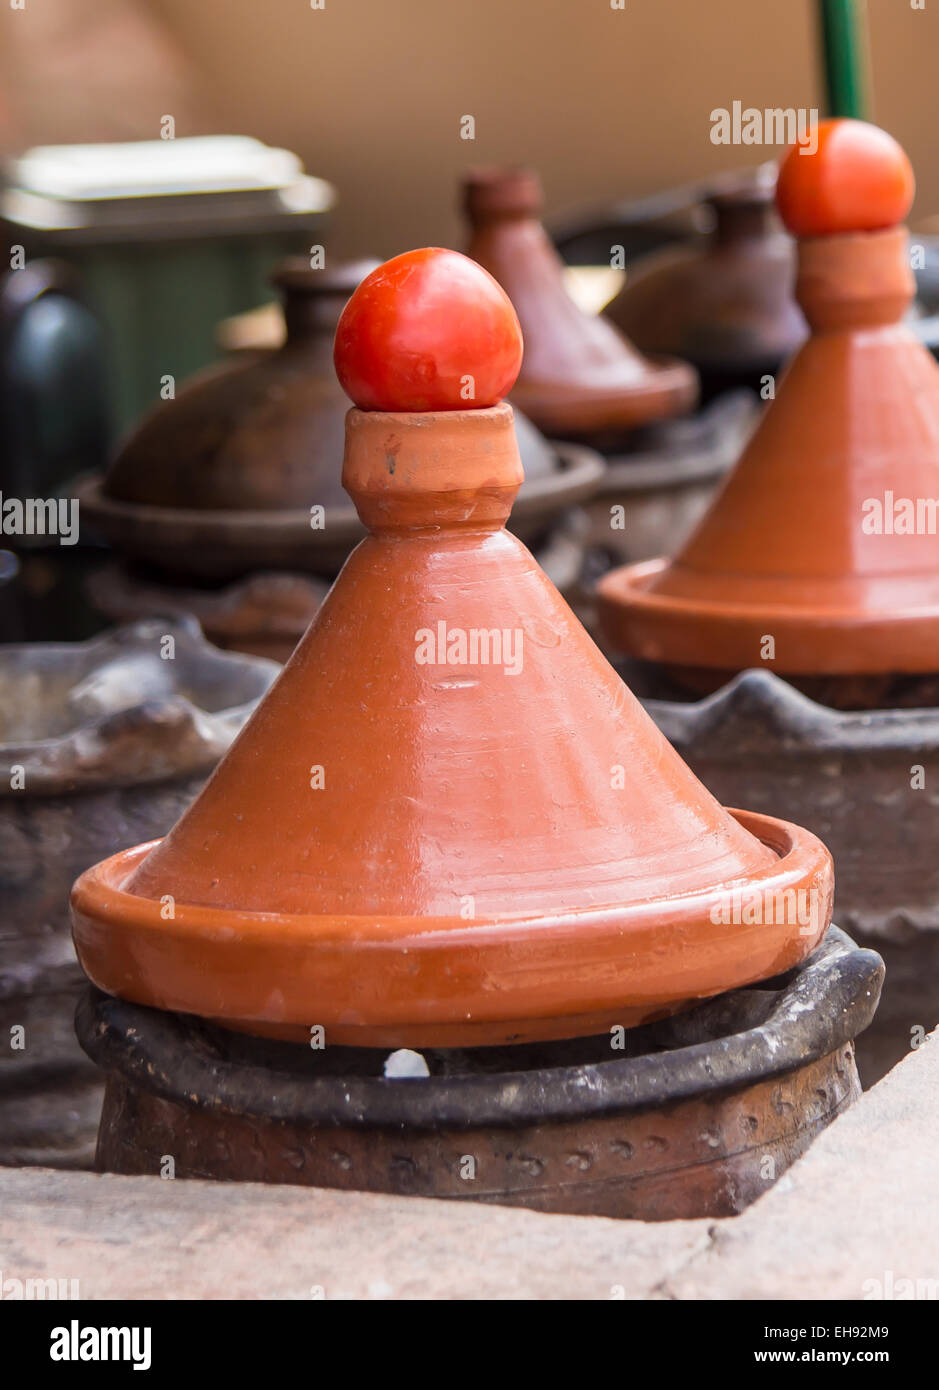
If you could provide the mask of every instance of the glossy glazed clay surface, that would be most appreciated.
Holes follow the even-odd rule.
[[[616,647],[649,660],[729,672],[763,664],[762,644],[767,634],[775,640],[774,672],[792,675],[912,673],[935,671],[939,665],[939,537],[926,526],[912,532],[887,522],[878,534],[876,515],[893,516],[893,502],[926,503],[939,501],[939,366],[902,321],[914,289],[905,227],[802,239],[796,294],[814,331],[791,364],[748,447],[698,528],[673,561],[653,561],[612,572],[598,586],[604,632]]]
[[[817,840],[792,826],[724,812],[684,765],[595,647],[523,545],[502,528],[521,478],[509,406],[439,415],[349,414],[344,481],[372,534],[354,552],[295,655],[200,797],[161,843],[117,855],[81,878],[72,896],[76,943],[86,972],[103,989],[135,1001],[222,1019],[251,1031],[293,1035],[321,1022],[336,1042],[398,1045],[561,1037],[668,1013],[690,1000],[785,969],[810,951],[828,924],[832,883],[830,858]],[[762,890],[804,889],[818,902],[812,925],[714,925],[711,908],[731,884]],[[423,665],[415,659],[416,633],[437,631],[518,632],[517,665]]]
[[[285,670],[204,790],[164,840],[115,855],[81,877],[72,893],[74,935],[81,961],[94,984],[127,1000],[216,1019],[233,1028],[300,1039],[321,1024],[332,1042],[378,1046],[446,1046],[571,1037],[661,1016],[722,990],[777,974],[808,955],[828,926],[832,894],[831,856],[814,836],[784,822],[723,810],[690,772],[599,652],[524,545],[504,528],[523,476],[510,406],[420,413],[349,411],[342,480],[370,534],[353,552]],[[425,340],[419,311],[410,320],[408,345],[432,378],[440,304],[435,300]],[[743,888],[757,901],[757,915],[730,902]],[[467,349],[464,370],[475,375],[481,365]]]
[[[691,366],[678,361],[653,362],[643,357],[607,320],[584,313],[568,295],[562,280],[562,264],[539,220],[543,198],[538,180],[529,170],[479,170],[464,181],[464,206],[472,229],[467,253],[489,271],[506,290],[517,312],[525,341],[525,355],[512,398],[541,429],[557,436],[602,434],[625,430],[690,409],[697,399],[697,378]]]

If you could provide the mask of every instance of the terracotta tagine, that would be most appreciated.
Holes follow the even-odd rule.
[[[344,304],[375,262],[355,261],[313,270],[303,257],[282,261],[272,278],[283,298],[286,339],[277,350],[238,354],[235,360],[200,373],[148,413],[126,441],[103,479],[93,474],[82,481],[78,491],[83,518],[135,566],[148,568],[147,580],[195,585],[228,584],[265,571],[289,571],[333,577],[365,531],[342,489],[334,461],[341,455],[348,401],[336,378],[332,358],[334,333]],[[591,494],[603,474],[603,460],[584,447],[550,445],[526,420],[521,435],[526,476],[517,521],[525,536],[539,539],[564,508]],[[254,621],[252,606],[230,592],[216,603],[233,616],[226,627],[246,630]],[[276,625],[292,627],[294,604],[269,618]],[[160,610],[178,607],[178,597],[169,587]],[[262,647],[268,638],[260,626],[248,638]]]
[[[760,392],[767,376],[774,376],[806,337],[807,325],[793,295],[796,271],[795,242],[782,228],[774,208],[776,166],[769,164],[724,180],[703,200],[715,217],[712,232],[700,242],[667,247],[631,264],[625,286],[603,312],[644,353],[681,357],[698,369],[705,399],[741,385]]]
[[[506,290],[517,312],[525,338],[525,359],[511,399],[542,429],[552,436],[608,440],[641,425],[682,413],[695,405],[698,383],[693,369],[680,360],[647,360],[605,319],[584,313],[569,296],[562,280],[562,264],[540,221],[542,194],[537,175],[526,169],[475,170],[464,181],[463,200],[471,231],[467,254],[484,266]]]
[[[858,1059],[865,1084],[876,1081],[939,1022],[939,881],[933,849],[939,834],[939,550],[929,511],[939,492],[939,373],[901,318],[912,291],[902,222],[912,197],[912,172],[900,148],[882,131],[851,121],[822,124],[817,155],[790,153],[780,176],[781,212],[800,240],[800,295],[813,323],[813,336],[797,356],[749,449],[700,528],[672,565],[660,561],[611,574],[598,586],[605,629],[613,644],[641,656],[618,663],[663,731],[717,798],[784,815],[812,829],[831,848],[837,868],[836,919],[887,959],[886,993],[872,1026],[859,1041]],[[688,687],[712,692],[689,701]]]
[[[843,682],[847,703],[879,703],[892,680],[939,670],[939,554],[935,518],[939,473],[939,367],[902,319],[914,292],[906,227],[900,225],[912,201],[912,173],[901,149],[882,132],[854,121],[822,125],[817,153],[794,148],[782,166],[778,196],[784,221],[799,234],[797,294],[813,333],[791,363],[745,452],[697,529],[671,562],[661,559],[614,571],[598,584],[601,622],[612,645],[644,660],[667,664],[700,688],[711,688],[742,668],[764,665],[817,693],[820,687],[839,703],[831,677]]]
[[[423,251],[396,258],[368,277],[347,306],[337,333],[337,371],[361,399],[381,364],[385,409],[349,411],[342,479],[370,533],[353,553],[288,665],[204,791],[164,839],[116,854],[80,876],[71,898],[78,955],[93,984],[124,1000],[216,1020],[237,1031],[303,1041],[318,1024],[332,1044],[389,1047],[489,1045],[570,1037],[662,1017],[719,992],[788,970],[814,949],[828,925],[832,892],[831,858],[816,837],[772,817],[722,809],[684,765],[592,643],[522,543],[504,528],[523,477],[510,407],[498,398],[514,383],[522,348],[509,301],[486,273],[454,252]],[[463,408],[466,378],[474,382],[475,407]]]

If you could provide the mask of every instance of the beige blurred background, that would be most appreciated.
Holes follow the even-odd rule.
[[[709,139],[711,109],[718,106],[811,106],[823,103],[815,0],[625,0],[624,10],[613,10],[608,0],[327,0],[320,11],[298,0],[27,0],[23,10],[0,9],[0,142],[9,150],[37,143],[157,137],[161,116],[174,115],[177,135],[217,132],[249,134],[298,152],[309,170],[336,183],[340,199],[329,242],[343,254],[390,254],[420,243],[460,244],[461,236],[453,204],[458,173],[474,163],[526,162],[541,170],[550,213],[646,193],[766,157],[761,149],[714,146]],[[939,161],[934,150],[939,98],[935,74],[939,52],[939,0],[915,10],[908,0],[867,0],[872,68],[871,117],[897,135],[912,157],[919,183],[916,216],[939,212]],[[460,118],[475,117],[476,140],[460,140]]]

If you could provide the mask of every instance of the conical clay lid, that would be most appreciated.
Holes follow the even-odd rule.
[[[771,660],[774,671],[793,675],[917,673],[939,668],[939,367],[902,320],[914,293],[906,229],[895,225],[866,227],[862,208],[842,206],[849,193],[839,191],[859,153],[824,135],[832,127],[861,127],[853,139],[878,138],[869,159],[881,158],[883,133],[854,121],[823,126],[816,155],[793,151],[786,157],[804,184],[794,194],[784,165],[780,185],[791,224],[833,190],[826,216],[838,229],[800,238],[797,295],[814,332],[792,362],[748,447],[700,525],[673,561],[657,560],[613,572],[599,584],[602,623],[613,644],[636,655],[677,665],[737,670]],[[877,164],[867,175],[872,220],[886,197],[883,173]],[[911,175],[908,191],[887,204],[894,216],[904,216],[913,192]],[[902,174],[905,157],[896,145],[893,159]]]
[[[655,362],[642,356],[612,324],[602,318],[584,313],[569,296],[562,279],[562,263],[541,225],[542,195],[538,177],[530,170],[492,169],[473,172],[464,180],[464,206],[471,230],[468,253],[488,270],[505,289],[518,313],[526,344],[523,364],[512,399],[542,430],[559,436],[608,437],[692,408],[697,398],[697,375],[688,364],[672,359]]]
[[[343,480],[370,534],[354,552],[287,667],[196,801],[162,842],[118,855],[82,876],[73,895],[76,944],[86,970],[100,986],[129,999],[218,1018],[246,1030],[296,1036],[321,1023],[332,1041],[394,1046],[487,1043],[569,1036],[661,1015],[721,989],[778,972],[807,954],[828,925],[831,860],[815,837],[784,823],[722,809],[687,768],[613,671],[520,541],[503,528],[522,478],[510,407],[484,397],[479,409],[349,411]],[[801,919],[745,921],[731,904],[741,889],[759,899],[790,890],[801,895]],[[390,287],[390,311],[406,289]]]

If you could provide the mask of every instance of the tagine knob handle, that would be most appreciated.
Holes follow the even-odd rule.
[[[862,121],[838,117],[818,123],[812,141],[793,145],[781,163],[776,194],[779,215],[789,231],[799,238],[883,230],[904,222],[912,205],[916,185],[912,167],[904,150],[888,132]]]
[[[375,532],[409,529],[496,528],[503,526],[523,478],[511,409],[503,400],[516,381],[522,358],[522,333],[510,299],[488,272],[466,256],[438,248],[424,248],[391,259],[363,280],[342,312],[335,336],[334,359],[339,381],[356,406],[347,416],[343,482],[365,524]]]
[[[496,405],[513,388],[521,365],[523,344],[517,316],[504,290],[483,268],[462,254],[438,248],[425,248],[400,255],[378,267],[362,281],[344,309],[335,334],[334,360],[339,381],[358,409],[397,412],[447,411],[486,408]]]
[[[789,231],[799,238],[796,298],[815,332],[871,327],[896,322],[903,316],[916,291],[909,259],[905,219],[912,205],[915,183],[909,159],[894,138],[881,129],[854,119],[831,119],[818,124],[812,141],[791,146],[780,167],[776,197],[779,214]]]

